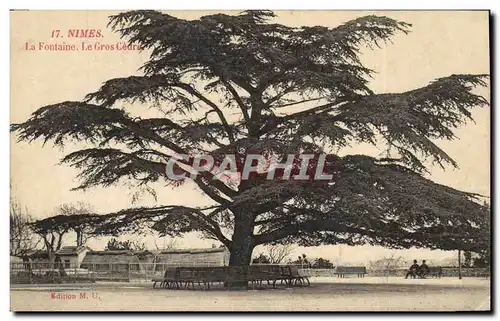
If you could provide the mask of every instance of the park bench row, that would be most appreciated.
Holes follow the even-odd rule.
[[[163,278],[157,278],[153,279],[153,288],[156,288],[157,283],[159,288],[178,289],[183,289],[195,288],[195,284],[206,289],[210,289],[211,285],[220,284],[229,288],[233,285],[244,285],[250,283],[253,288],[256,286],[262,287],[263,284],[272,285],[274,289],[278,283],[286,285],[288,287],[300,285],[311,285],[308,277],[301,274],[297,267],[289,266],[267,265],[250,265],[252,266],[198,267],[184,267],[170,268],[166,270]]]
[[[367,274],[366,267],[362,266],[336,266],[334,274],[338,276],[336,277],[343,278],[347,275],[357,275],[358,278],[364,278],[365,274]]]

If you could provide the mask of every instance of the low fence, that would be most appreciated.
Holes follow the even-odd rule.
[[[132,282],[139,282],[144,281],[148,282],[153,278],[162,277],[166,269],[183,266],[202,267],[211,265],[207,264],[194,263],[190,265],[182,264],[154,263],[134,263],[84,264],[80,267],[73,267],[62,264],[55,263],[51,265],[47,263],[11,263],[10,268],[10,279],[12,284],[37,283],[53,283],[62,282],[66,283],[79,282],[113,281]],[[312,277],[335,277],[335,268],[323,269],[315,269],[311,268],[306,265],[292,265],[297,267],[303,274]],[[385,277],[394,276],[403,277],[406,273],[406,269],[384,270],[368,270],[366,275],[371,276]],[[490,273],[488,268],[462,268],[462,277],[482,277]],[[443,268],[443,277],[458,277],[458,268]]]
[[[370,276],[378,276],[383,277],[394,276],[403,277],[407,274],[407,269],[396,269],[392,270],[369,270],[367,271]],[[462,277],[482,277],[489,274],[489,268],[462,268],[461,273]],[[459,277],[459,267],[442,267],[442,277]]]
[[[84,281],[88,282],[105,281],[122,281],[127,282],[144,280],[149,281],[153,278],[163,276],[166,269],[183,266],[202,267],[211,265],[198,263],[188,264],[148,263],[83,263],[80,267],[72,266],[62,263],[37,263],[10,263],[10,275],[11,283],[51,283],[59,281],[70,283]]]
[[[461,275],[464,277],[478,277],[489,276],[490,272],[490,268],[462,268],[461,271]],[[459,273],[459,268],[457,267],[447,267],[443,268],[443,276],[446,277],[458,277]]]

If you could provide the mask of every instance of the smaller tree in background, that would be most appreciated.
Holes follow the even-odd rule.
[[[326,259],[320,257],[314,260],[312,265],[311,267],[315,269],[330,269],[334,267],[333,263]]]
[[[64,236],[70,231],[69,224],[59,224],[60,222],[55,223],[60,217],[52,217],[50,218],[41,220],[33,222],[30,226],[35,233],[40,236],[43,242],[44,247],[48,255],[49,263],[53,264],[55,259],[55,253],[61,249]]]
[[[156,239],[154,240],[155,250],[150,251],[153,255],[153,271],[156,271],[157,267],[157,264],[160,263],[160,254],[164,251],[169,251],[174,250],[180,248],[180,242],[175,238],[161,238],[162,242],[161,243]]]
[[[177,249],[180,247],[180,243],[178,239],[174,238],[161,238],[162,243],[158,241],[160,240],[155,239],[154,241],[155,247],[157,251],[165,251]]]
[[[111,238],[113,239],[109,240],[105,248],[106,251],[115,250],[120,250],[141,251],[145,251],[147,248],[144,242],[138,241],[140,240],[132,240],[120,241],[115,238]]]
[[[490,253],[489,249],[484,251],[477,254],[477,257],[473,258],[473,267],[482,268],[489,268],[490,266]]]
[[[394,253],[391,255],[386,257],[382,257],[382,258],[374,261],[370,261],[369,265],[371,270],[377,270],[381,271],[383,270],[388,271],[392,271],[397,269],[404,263],[404,259],[400,256],[396,257]]]
[[[272,244],[265,247],[267,251],[267,256],[269,259],[270,263],[274,264],[278,264],[284,262],[289,256],[293,251],[296,248],[291,244],[280,245],[278,244]]]
[[[23,256],[36,249],[40,245],[41,241],[40,237],[37,236],[30,227],[30,223],[34,220],[27,209],[23,210],[21,205],[17,202],[11,199],[10,210],[10,256]]]
[[[83,205],[69,205],[63,205],[56,208],[57,215],[31,222],[29,225],[33,232],[41,237],[44,247],[48,254],[49,261],[52,265],[54,262],[56,252],[61,249],[65,236],[71,232],[76,232],[77,236],[77,246],[80,238],[80,242],[94,234],[92,227],[98,215],[90,212],[90,207],[88,207],[89,212],[85,211]]]
[[[95,212],[95,211],[89,203],[79,202],[75,204],[64,204],[59,207],[58,210],[61,215],[72,216],[76,221],[72,225],[72,229],[76,234],[76,246],[83,246],[92,235],[93,227],[92,221],[87,219],[87,214]]]
[[[267,264],[271,263],[269,257],[263,253],[259,253],[259,255],[255,258],[252,260],[252,264]]]

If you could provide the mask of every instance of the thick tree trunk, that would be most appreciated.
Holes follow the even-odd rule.
[[[48,257],[48,261],[49,265],[48,268],[50,269],[54,269],[55,267],[55,258],[56,258],[55,254],[53,250],[49,248],[48,250],[47,248]]]
[[[231,244],[229,248],[230,254],[229,266],[247,266],[250,264],[252,252],[255,246],[255,242],[253,237],[254,221],[253,213],[243,208],[238,208],[233,211],[235,219],[234,228]]]
[[[254,246],[252,243],[250,237],[245,239],[240,239],[238,243],[233,242],[231,248],[229,249],[230,253],[229,266],[248,266],[251,262],[251,258]]]
[[[229,250],[230,251],[229,266],[232,267],[240,267],[242,268],[232,269],[228,273],[229,279],[232,281],[226,282],[225,287],[236,288],[246,288],[248,285],[248,276],[246,272],[248,271],[248,267],[251,262],[251,258],[254,246],[251,241],[250,237],[245,238],[240,238],[237,243],[233,241],[232,245]]]
[[[251,262],[252,253],[255,246],[255,243],[253,237],[253,219],[252,214],[245,211],[235,213],[235,226],[231,244],[229,248],[230,253],[229,264],[230,267],[235,267],[237,266],[242,267],[246,271]],[[238,273],[231,269],[230,276],[234,281],[230,282],[229,286],[234,287],[246,287],[248,284],[248,278],[246,273]]]

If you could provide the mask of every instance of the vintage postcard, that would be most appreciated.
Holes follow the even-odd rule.
[[[490,311],[490,13],[486,11],[179,11],[139,10],[105,11],[11,11],[10,193],[10,311],[479,311]]]

